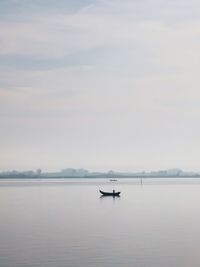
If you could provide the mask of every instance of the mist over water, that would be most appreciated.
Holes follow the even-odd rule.
[[[0,208],[1,212],[0,229],[0,266],[5,267],[21,266],[62,267],[76,267],[80,266],[107,267],[122,266],[133,267],[194,267],[199,266],[200,258],[199,250],[200,244],[200,236],[199,232],[200,218],[200,179],[143,179],[142,185],[139,179],[120,179],[116,182],[111,182],[107,179],[92,179],[28,180],[0,180]],[[106,191],[118,190],[122,192],[120,198],[101,197],[99,189]]]

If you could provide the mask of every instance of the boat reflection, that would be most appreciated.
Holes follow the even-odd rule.
[[[114,198],[112,199],[116,198],[120,198],[120,195],[102,195],[98,198],[102,199],[105,198]]]

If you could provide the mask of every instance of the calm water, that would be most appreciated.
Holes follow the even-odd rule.
[[[85,180],[73,180],[36,180],[0,181],[0,267],[26,266],[57,267],[112,267],[116,266],[131,267],[200,267],[200,179],[169,179],[163,180],[153,179],[143,180],[143,186],[138,179],[130,180],[126,179],[113,182],[105,179]],[[101,199],[98,189],[109,190],[113,189],[123,191],[120,198],[105,197]]]

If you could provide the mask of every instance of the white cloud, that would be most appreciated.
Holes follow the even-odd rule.
[[[2,153],[1,161],[4,167],[10,165],[18,167],[20,163],[15,155],[19,153],[26,166],[49,165],[45,161],[54,162],[54,168],[65,167],[66,161],[69,165],[96,168],[116,168],[120,169],[173,167],[198,168],[199,131],[198,118],[200,113],[199,104],[200,97],[199,88],[199,54],[200,20],[190,15],[200,6],[196,0],[192,5],[185,1],[150,1],[99,1],[73,14],[56,13],[52,15],[31,14],[25,15],[23,20],[0,20],[0,56],[9,56],[18,55],[14,65],[6,68],[1,65],[0,84],[0,119],[2,127],[0,142]],[[41,62],[45,61],[45,67],[31,69],[32,58]],[[23,69],[17,68],[17,60],[26,58]],[[53,68],[48,69],[48,60],[52,60]],[[29,152],[33,153],[31,157],[24,156]],[[47,154],[44,160],[42,150]]]

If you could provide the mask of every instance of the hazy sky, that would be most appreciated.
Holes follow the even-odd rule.
[[[187,170],[200,170],[199,158],[200,142],[200,1],[194,0],[88,0],[0,0],[0,170],[40,168],[47,170],[55,170],[68,167],[83,167],[92,170],[154,170],[178,167]]]

